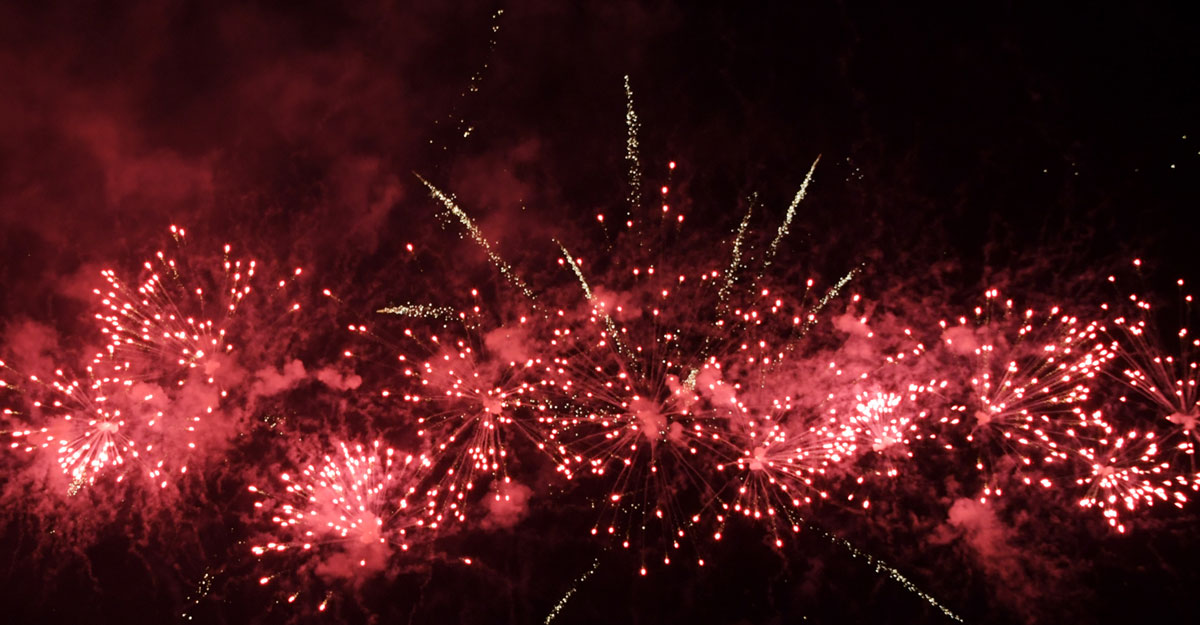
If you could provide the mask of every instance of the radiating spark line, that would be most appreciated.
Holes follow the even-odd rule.
[[[587,280],[579,266],[568,250],[562,243],[555,240],[563,254],[568,264],[577,278],[589,302],[593,299],[593,294]]]
[[[638,133],[640,126],[634,106],[633,93],[629,76],[624,77],[624,85],[626,97],[626,123],[627,129],[626,152],[626,160],[628,164],[629,190],[627,219],[629,219],[635,210],[640,206],[642,175],[638,139]]]
[[[777,247],[782,240],[788,233],[796,211],[799,205],[805,198],[816,167],[820,159],[820,155],[814,161],[786,213],[784,221],[780,226],[767,252],[762,269],[765,270],[772,262],[777,251]]]
[[[807,527],[819,533],[832,543],[839,545],[848,551],[853,557],[866,559],[868,563],[874,567],[876,572],[885,572],[889,577],[903,586],[910,592],[919,596],[932,606],[938,609],[948,618],[961,623],[965,622],[960,616],[939,602],[934,597],[923,591],[899,571],[882,560],[857,548],[847,540],[829,533],[818,527],[806,523]]]
[[[857,268],[851,270],[840,279],[822,298],[812,312],[819,312],[829,301],[840,293],[840,290],[854,278],[858,272]]]
[[[453,197],[445,193],[419,174],[414,174],[429,190],[434,198],[440,201],[449,213],[456,217],[466,229],[473,240],[482,247],[491,261],[506,279],[531,300],[536,300],[536,296],[516,271],[493,250],[490,243],[470,217],[458,206]]]
[[[803,337],[817,322],[817,314],[820,313],[829,302],[840,294],[841,289],[847,284],[852,281],[859,271],[856,267],[843,276],[834,284],[808,313],[798,335]],[[795,343],[790,343],[786,348],[790,353],[795,347]]]
[[[722,315],[727,305],[727,299],[730,291],[737,277],[737,273],[741,266],[742,260],[742,244],[757,198],[756,194],[750,198],[750,203],[737,230],[732,247],[730,265],[718,294],[718,300],[719,304],[718,315]]]
[[[389,314],[417,318],[423,318],[440,319],[446,321],[457,321],[458,319],[454,310],[448,307],[428,304],[401,304],[387,307],[375,311],[378,313]]]
[[[730,257],[730,264],[718,293],[718,301],[716,313],[713,323],[713,327],[719,327],[728,309],[728,297],[742,264],[742,244],[757,198],[757,193],[749,197],[749,204],[736,232]],[[703,347],[700,352],[700,360],[708,357],[713,338],[711,335],[705,337]],[[687,378],[685,385],[689,390],[694,389],[694,383],[699,370],[693,368]]]
[[[599,557],[593,563],[590,569],[581,575],[554,606],[544,621],[544,625],[549,625],[559,614],[573,595],[578,590],[578,586],[584,582],[598,569],[599,563]]]
[[[624,356],[630,364],[636,367],[636,362],[631,353],[625,348],[618,332],[616,326],[606,309],[600,313],[604,320],[607,332],[618,352]],[[593,300],[593,293],[588,282],[579,265],[562,243],[555,240],[563,254],[567,264],[569,264],[590,304]]]

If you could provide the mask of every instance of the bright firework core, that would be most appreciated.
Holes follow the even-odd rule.
[[[634,396],[629,407],[631,413],[636,420],[645,438],[653,445],[664,440],[677,444],[681,442],[683,425],[669,419],[660,403],[640,396]]]

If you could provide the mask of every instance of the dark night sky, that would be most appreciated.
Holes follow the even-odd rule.
[[[31,327],[52,328],[48,345],[85,350],[83,288],[102,265],[129,268],[162,245],[168,224],[185,225],[207,250],[227,241],[281,267],[303,266],[327,285],[351,285],[346,301],[363,307],[433,292],[440,278],[398,261],[407,242],[455,246],[464,280],[487,280],[490,268],[474,246],[438,224],[437,207],[413,172],[454,193],[504,255],[520,267],[551,266],[558,255],[550,240],[586,241],[596,213],[621,204],[625,193],[625,74],[633,85],[648,189],[654,190],[672,159],[680,164],[673,181],[703,240],[727,241],[752,192],[762,201],[756,228],[777,222],[815,157],[822,158],[789,242],[787,272],[832,279],[859,265],[861,290],[895,313],[913,301],[886,298],[930,279],[958,310],[990,285],[1040,301],[1089,302],[1097,279],[1141,256],[1149,289],[1171,296],[1175,278],[1200,279],[1196,255],[1200,159],[1200,21],[1184,8],[1133,3],[1073,9],[1008,3],[873,7],[818,1],[694,9],[690,3],[244,3],[5,3],[0,9],[0,358],[15,357]],[[592,511],[584,504],[558,504],[547,494],[515,528],[450,535],[439,549],[480,559],[473,569],[442,562],[366,583],[321,622],[537,623],[597,556],[602,564],[570,600],[558,623],[948,622],[924,602],[811,531],[778,556],[748,530],[715,549],[704,572],[684,564],[640,580],[633,560],[601,549],[585,535]],[[901,569],[920,587],[973,623],[1143,621],[1193,610],[1196,511],[1154,510],[1142,530],[1118,539],[1057,501],[1033,501],[1004,508],[998,526],[972,530],[997,540],[945,536],[952,493],[909,488],[874,521],[841,508],[820,512],[814,520]],[[142,520],[114,505],[67,544],[57,544],[34,491],[15,483],[24,458],[1,460],[3,532],[0,536],[0,622],[169,623],[188,608],[199,623],[306,621],[252,581],[262,574],[245,552],[247,502],[234,466],[249,465],[271,440],[256,434],[236,444],[190,499]],[[204,571],[215,572],[214,590],[190,609],[188,599]],[[935,482],[949,471],[943,458],[921,468]],[[307,364],[326,344],[303,345]]]

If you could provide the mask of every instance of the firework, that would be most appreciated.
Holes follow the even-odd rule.
[[[717,464],[717,469],[727,474],[729,481],[721,494],[720,513],[716,515],[717,529],[713,536],[720,541],[728,517],[747,519],[764,524],[771,533],[776,547],[782,547],[784,534],[799,532],[803,524],[800,511],[814,502],[828,498],[832,471],[854,456],[856,445],[854,431],[833,417],[821,417],[819,413],[798,409],[787,398],[775,402],[766,410],[748,410],[736,421],[729,439],[729,449],[734,452],[730,460]]]
[[[1197,421],[1200,416],[1200,365],[1194,356],[1200,345],[1200,338],[1193,337],[1184,321],[1175,333],[1177,349],[1167,349],[1161,342],[1162,335],[1155,324],[1155,310],[1145,297],[1132,294],[1125,298],[1134,309],[1128,314],[1119,314],[1119,306],[1106,304],[1101,307],[1108,313],[1117,315],[1112,320],[1113,330],[1110,334],[1119,346],[1120,375],[1115,378],[1133,393],[1134,402],[1124,395],[1118,398],[1124,409],[1152,414],[1152,428],[1167,430],[1163,443],[1176,452],[1171,461],[1192,474],[1192,479],[1200,479],[1195,462],[1195,448],[1200,439]],[[1185,320],[1191,317],[1192,295],[1184,293],[1184,280],[1177,280],[1182,308]],[[1109,283],[1115,283],[1115,276],[1108,276]]]
[[[898,476],[904,464],[914,457],[913,442],[927,437],[936,438],[936,434],[927,433],[929,411],[918,408],[923,396],[943,386],[934,380],[926,384],[910,384],[904,394],[889,392],[859,393],[855,397],[854,409],[845,419],[853,432],[863,465],[874,467],[870,472],[878,476],[893,478]],[[869,506],[869,500],[863,499],[864,507]],[[863,483],[863,477],[859,476],[858,483]]]
[[[1081,507],[1098,509],[1110,527],[1123,534],[1127,528],[1121,516],[1131,514],[1139,508],[1147,508],[1161,502],[1168,502],[1181,509],[1187,501],[1186,488],[1196,489],[1196,482],[1174,472],[1160,440],[1153,431],[1130,430],[1123,434],[1115,432],[1111,426],[1105,426],[1106,436],[1077,450],[1080,457],[1085,463],[1084,472],[1074,481],[1087,492],[1078,502]]]
[[[614,237],[602,212],[595,217],[606,233],[611,262],[601,267],[602,285],[593,287],[580,259],[573,256],[562,243],[559,264],[571,269],[586,299],[580,308],[541,314],[556,323],[542,345],[554,354],[548,374],[537,382],[539,389],[551,388],[552,400],[541,403],[560,472],[570,478],[582,472],[603,478],[608,485],[604,511],[592,531],[616,536],[622,546],[644,552],[648,524],[658,525],[672,552],[676,550],[718,488],[709,482],[718,449],[726,447],[721,431],[737,403],[735,385],[722,380],[721,361],[709,355],[735,351],[753,369],[773,366],[783,354],[769,352],[779,346],[761,340],[731,345],[731,341],[752,338],[745,332],[730,340],[724,317],[741,318],[745,327],[763,323],[754,307],[770,293],[762,289],[751,308],[732,307],[731,301],[747,297],[744,288],[734,288],[738,274],[744,270],[745,218],[735,235],[728,269],[716,265],[696,273],[687,259],[662,255],[687,236],[680,228],[686,217],[668,204],[670,174],[676,169],[672,161],[657,209],[642,210],[643,177],[637,145],[638,120],[632,105],[632,89],[626,80],[629,169],[629,205],[622,228]],[[437,373],[449,364],[471,370],[469,355],[462,344],[410,374],[428,376],[424,380],[453,400],[469,399],[471,407],[453,412],[451,422],[484,420],[486,433],[500,428],[493,426],[503,388],[482,386],[456,375],[451,383],[437,384]],[[508,283],[534,301],[531,289],[502,258],[451,196],[426,183],[432,193],[483,250]],[[503,465],[494,452],[451,465],[454,470],[502,469]],[[499,448],[492,439],[470,438],[466,449]],[[802,335],[809,322],[797,319],[791,336]],[[448,427],[442,441],[456,442],[459,430]],[[801,201],[812,172],[789,212]],[[776,238],[771,252],[786,232],[786,223]],[[682,262],[687,273],[669,268]],[[772,313],[778,313],[782,302],[775,302]]]
[[[1114,346],[1100,339],[1104,327],[1096,322],[1083,322],[1055,307],[1043,314],[1031,309],[1017,311],[1012,300],[1001,301],[996,290],[987,291],[985,305],[975,309],[974,322],[960,316],[957,325],[941,322],[943,343],[948,351],[970,358],[972,371],[968,380],[970,399],[951,408],[968,427],[967,441],[980,456],[976,468],[988,472],[982,498],[1003,494],[1003,486],[995,483],[1002,464],[1012,461],[1024,484],[1036,482],[1048,488],[1053,481],[1044,476],[1028,474],[1031,470],[1070,458],[1063,447],[1076,437],[1080,428],[1090,427],[1083,405],[1090,397],[1097,375],[1114,357]]]
[[[816,449],[830,443],[823,436],[839,437],[807,422],[794,433],[780,430],[770,417],[751,417],[743,396],[750,393],[757,401],[773,393],[767,388],[781,383],[784,362],[806,351],[799,343],[817,323],[817,316],[853,276],[853,271],[822,294],[809,279],[792,304],[765,286],[765,273],[810,182],[811,170],[769,249],[755,249],[748,237],[749,211],[732,234],[728,261],[706,255],[700,261],[677,252],[691,247],[683,211],[670,205],[670,180],[676,168],[672,161],[656,207],[648,210],[642,206],[643,177],[637,152],[637,124],[627,83],[630,181],[630,209],[617,236],[607,230],[608,250],[593,267],[560,243],[560,265],[570,270],[585,298],[579,307],[559,312],[560,324],[549,343],[554,354],[555,388],[567,413],[560,416],[559,438],[569,451],[558,467],[568,478],[582,472],[601,479],[606,486],[604,508],[591,533],[610,536],[642,555],[645,575],[646,550],[662,539],[667,564],[708,515],[722,528],[730,515],[774,516],[776,495],[790,507],[794,498],[808,499],[815,472],[824,470],[818,457],[833,451]],[[739,473],[741,485],[728,490],[729,473]],[[754,460],[756,453],[771,456],[767,465]],[[608,228],[603,212],[596,221]]]
[[[263,486],[247,486],[270,525],[251,547],[261,584],[304,588],[324,611],[339,584],[359,584],[417,559],[414,547],[455,543],[452,533],[506,526],[532,491],[521,483],[549,463],[597,510],[590,532],[636,554],[645,576],[652,561],[705,563],[702,539],[721,540],[744,522],[782,549],[788,537],[808,528],[921,596],[951,618],[959,618],[893,568],[812,521],[827,500],[844,512],[869,509],[884,490],[911,500],[914,477],[921,475],[923,442],[962,432],[961,454],[982,473],[982,500],[1003,494],[1011,480],[1061,489],[1123,534],[1137,512],[1167,503],[1182,508],[1200,483],[1194,464],[1200,396],[1194,350],[1200,342],[1181,328],[1178,352],[1161,347],[1146,299],[1133,295],[1131,315],[1107,309],[1103,321],[1082,320],[1060,309],[1022,310],[990,289],[974,314],[941,323],[940,348],[929,352],[893,312],[871,316],[879,305],[845,292],[859,268],[833,280],[787,280],[768,271],[788,267],[786,240],[813,181],[814,161],[775,229],[755,231],[756,195],[734,227],[720,240],[685,229],[689,200],[673,195],[675,162],[657,180],[643,171],[631,80],[625,78],[627,192],[613,219],[597,213],[598,234],[580,241],[552,240],[561,271],[512,264],[455,197],[418,175],[445,222],[482,251],[495,274],[476,289],[449,288],[463,268],[447,262],[440,283],[406,303],[373,301],[333,327],[356,341],[341,353],[364,367],[349,377],[315,374],[370,429],[404,441],[415,454],[403,454],[381,444],[334,443],[326,452],[303,457]],[[5,411],[6,421],[30,420],[11,433],[13,449],[54,452],[71,491],[142,474],[166,488],[168,473],[183,473],[213,420],[250,411],[261,392],[245,386],[273,335],[256,332],[301,271],[275,284],[263,280],[263,266],[224,247],[218,259],[186,254],[184,229],[170,228],[180,252],[157,252],[135,277],[105,268],[94,302],[103,345],[83,378],[19,376],[29,412]],[[1113,386],[1131,391],[1114,406],[1103,403]],[[313,419],[314,438],[325,440],[330,424]],[[335,356],[316,340],[301,353]],[[195,596],[207,596],[213,579],[206,571]],[[426,267],[399,277],[405,290]],[[557,619],[573,588],[546,618]],[[297,347],[289,337],[275,353]],[[369,310],[388,316],[363,321]],[[599,559],[576,585],[598,570]],[[301,591],[282,593],[291,604]]]
[[[152,463],[150,456],[154,450],[151,444],[140,446],[133,441],[140,424],[140,417],[153,396],[134,398],[129,384],[122,384],[110,379],[92,379],[86,382],[71,378],[59,368],[51,378],[44,380],[36,376],[27,376],[28,386],[19,387],[4,381],[3,386],[21,391],[27,396],[36,416],[45,424],[38,428],[22,427],[11,432],[12,441],[9,447],[31,453],[40,450],[47,450],[55,454],[57,463],[68,480],[67,492],[74,496],[81,488],[93,486],[101,475],[111,474],[113,481],[119,483],[125,479],[127,466],[138,466],[158,487],[166,487],[162,460]],[[5,414],[15,414],[9,408]]]
[[[502,343],[515,335],[502,328],[489,334],[480,346],[474,346],[462,339],[442,348],[419,364],[404,369],[404,374],[415,381],[401,396],[417,417],[417,435],[428,439],[442,478],[428,490],[430,522],[433,528],[447,520],[465,521],[472,493],[480,481],[498,479],[507,485],[510,481],[507,465],[514,460],[517,445],[522,441],[550,454],[554,449],[553,418],[546,416],[550,406],[544,390],[548,384],[544,377],[545,366],[539,358],[504,361],[496,355],[504,350]],[[439,346],[438,336],[430,336],[427,345]]]
[[[856,397],[855,412],[849,419],[857,436],[865,448],[877,453],[881,453],[896,447],[908,445],[911,432],[915,431],[914,416],[897,410],[903,401],[903,396],[892,393],[877,393],[873,395],[861,394]],[[905,451],[906,455],[911,456],[911,451]]]
[[[517,305],[523,313],[506,324],[502,315],[480,306],[479,291],[470,289],[470,304],[461,310],[441,305],[404,305],[385,307],[378,312],[426,325],[426,329],[406,327],[393,339],[386,330],[387,323],[348,325],[350,333],[382,349],[382,355],[372,356],[368,350],[346,350],[343,355],[381,370],[375,390],[380,406],[409,422],[431,458],[434,477],[425,494],[427,522],[434,529],[451,522],[464,522],[492,479],[510,485],[508,464],[518,458],[518,450],[539,452],[554,457],[563,451],[554,441],[556,419],[550,416],[548,365],[530,345],[530,326],[539,318],[524,299]],[[492,497],[504,498],[503,487],[496,487]]]
[[[643,557],[642,573],[646,573],[645,553],[660,534],[668,549],[661,560],[668,565],[718,490],[711,477],[717,450],[725,446],[722,436],[726,421],[737,406],[736,392],[721,378],[719,363],[687,349],[703,350],[703,339],[665,330],[657,325],[664,309],[636,310],[600,295],[592,299],[587,323],[556,329],[551,345],[559,355],[553,359],[554,377],[551,384],[566,414],[559,414],[559,439],[567,450],[558,468],[570,478],[582,470],[607,484],[603,511],[591,532],[614,537],[623,547],[633,549]],[[662,292],[660,298],[670,298],[669,292]],[[710,324],[690,325],[707,329]]]
[[[1125,298],[1127,305],[1102,304],[1101,309],[1112,316],[1107,335],[1112,339],[1119,373],[1106,371],[1109,378],[1132,393],[1120,394],[1104,418],[1096,413],[1093,439],[1077,449],[1081,470],[1074,482],[1085,491],[1079,502],[1082,507],[1098,509],[1112,528],[1123,534],[1127,528],[1127,517],[1137,510],[1168,502],[1182,508],[1188,499],[1187,490],[1200,491],[1200,474],[1195,465],[1196,415],[1200,407],[1200,394],[1195,387],[1200,379],[1193,354],[1200,341],[1191,337],[1184,323],[1176,333],[1178,350],[1163,349],[1152,305],[1146,298],[1132,293]],[[1182,309],[1190,315],[1191,295],[1183,293],[1184,281],[1178,280]],[[1108,282],[1115,285],[1116,277],[1109,275]],[[1134,260],[1134,266],[1140,268],[1141,260]]]
[[[410,498],[417,493],[421,475],[431,464],[425,456],[404,455],[375,441],[369,445],[338,443],[333,454],[323,456],[318,463],[304,465],[297,473],[285,472],[279,474],[277,495],[251,484],[248,491],[262,498],[254,504],[256,509],[271,511],[271,523],[277,527],[271,539],[252,547],[252,553],[260,558],[276,558],[294,554],[309,559],[313,572],[324,577],[345,578],[378,572],[385,567],[395,548],[403,552],[409,550],[413,540],[412,531],[422,525],[420,505],[409,504]],[[268,585],[279,574],[260,577],[259,584]],[[288,603],[295,601],[298,593],[288,595]],[[324,611],[327,595],[318,608]]]
[[[717,413],[675,375],[665,372],[661,378],[636,377],[618,369],[608,371],[597,363],[589,373],[576,370],[570,359],[560,359],[560,371],[575,371],[571,378],[557,384],[574,412],[560,418],[563,443],[569,451],[559,469],[569,476],[582,469],[606,482],[605,510],[592,529],[593,535],[604,533],[617,539],[623,547],[636,549],[640,555],[648,546],[647,523],[658,525],[672,552],[679,549],[689,530],[699,519],[698,512],[716,491],[710,481],[708,462],[715,447],[721,446]],[[669,552],[662,560],[668,565],[672,559]],[[691,507],[680,503],[691,499]]]
[[[186,459],[203,438],[204,420],[218,410],[232,388],[247,379],[240,368],[248,363],[235,357],[236,337],[250,334],[248,328],[236,326],[236,315],[250,303],[258,270],[258,261],[232,258],[230,245],[226,244],[215,267],[207,266],[185,253],[176,259],[160,251],[143,264],[143,273],[134,286],[119,278],[116,270],[102,270],[105,287],[92,290],[98,310],[94,315],[107,344],[93,359],[92,368],[120,384],[148,388],[157,398],[160,409],[148,423],[160,447],[169,447],[178,472],[187,472]],[[270,291],[276,298],[303,272],[296,268],[288,280],[280,280]],[[171,234],[181,251],[185,244],[186,230],[171,225]],[[299,304],[286,304],[286,311],[297,311]]]
[[[229,258],[231,246],[225,245],[221,274],[215,277],[216,287],[208,287],[203,279],[197,284],[190,284],[185,276],[192,275],[181,262],[158,251],[155,255],[156,261],[146,261],[143,265],[146,276],[135,286],[126,285],[111,268],[100,272],[107,286],[92,290],[102,310],[94,315],[108,339],[106,355],[113,360],[114,370],[170,379],[177,384],[183,384],[181,377],[190,369],[199,369],[212,384],[218,356],[234,349],[227,336],[227,320],[236,312],[243,299],[250,294],[257,262]],[[172,226],[171,231],[178,241],[183,241],[185,230]]]

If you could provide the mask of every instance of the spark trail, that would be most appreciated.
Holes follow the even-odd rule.
[[[902,586],[911,593],[921,598],[927,603],[937,609],[946,617],[956,622],[965,623],[963,619],[931,595],[921,589],[898,570],[882,560],[856,547],[846,539],[834,535],[820,528],[806,523],[806,527],[816,532],[833,544],[838,545],[856,559],[862,558],[879,573],[883,573]]]
[[[775,236],[770,245],[763,263],[763,273],[770,266],[774,259],[780,242],[787,236],[799,205],[805,199],[817,165],[821,159],[819,155],[813,162],[802,183],[786,212],[784,220],[778,229]],[[762,273],[758,276],[761,280]]]
[[[448,213],[455,217],[467,231],[469,235],[486,253],[493,264],[508,281],[530,300],[536,300],[536,295],[515,270],[494,251],[490,242],[466,212],[462,210],[452,196],[445,193],[419,174],[414,174],[426,187],[434,198],[440,201]]]
[[[559,615],[566,606],[568,602],[577,591],[580,585],[584,583],[599,567],[599,558],[597,558],[589,569],[576,579],[572,585],[553,607],[544,620],[544,625],[550,625]]]

